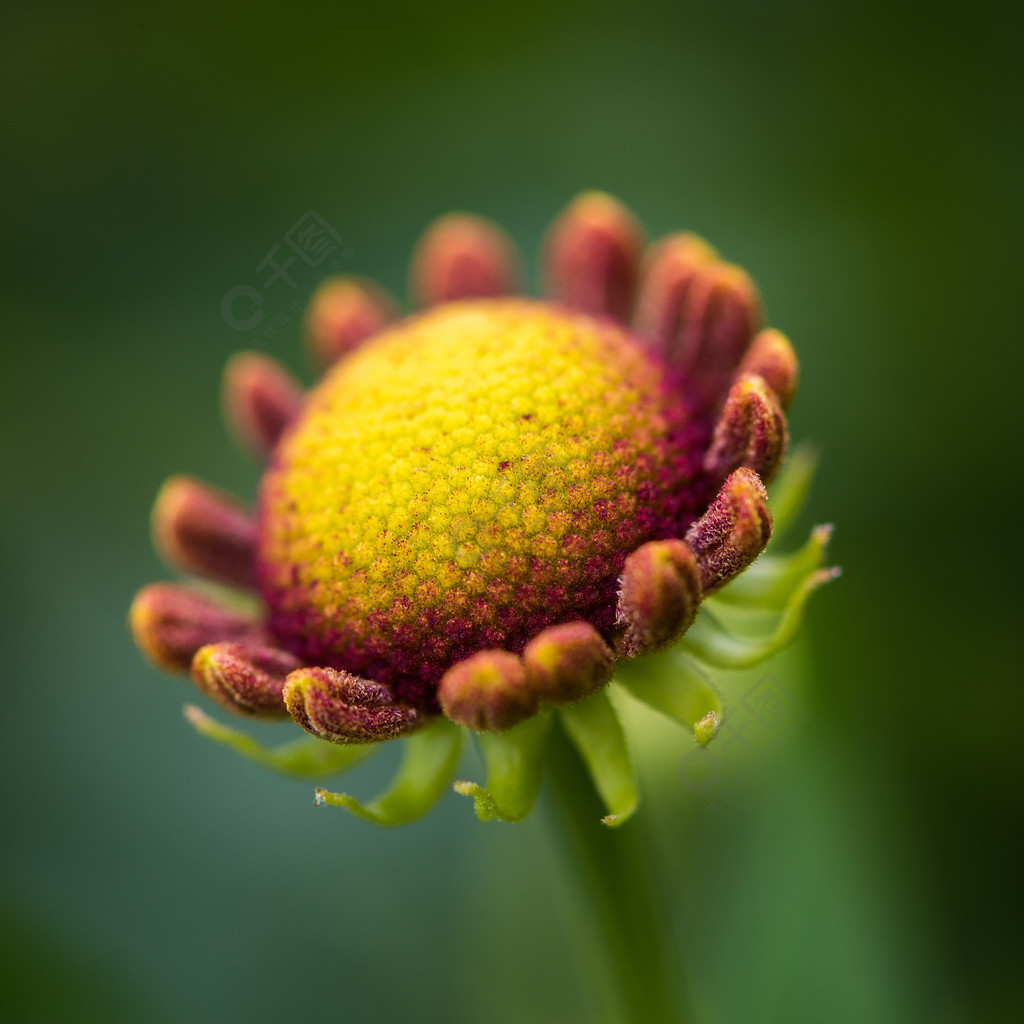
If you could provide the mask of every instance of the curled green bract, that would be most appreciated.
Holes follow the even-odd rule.
[[[551,723],[551,716],[543,713],[502,733],[481,733],[478,738],[480,749],[487,768],[486,786],[464,781],[455,782],[455,790],[460,794],[472,797],[477,815],[482,821],[496,820],[510,822],[522,820],[530,813],[540,787],[544,746]]]
[[[390,786],[371,802],[364,804],[350,796],[319,788],[316,792],[316,803],[343,807],[359,817],[379,825],[394,826],[412,822],[427,813],[443,795],[458,761],[462,745],[461,729],[443,719],[437,719],[430,725],[406,740],[403,758]]]
[[[365,760],[372,751],[369,747],[342,747],[309,737],[301,737],[275,747],[264,746],[240,730],[226,725],[212,718],[197,706],[189,704],[184,709],[186,719],[200,735],[226,746],[245,758],[282,775],[299,778],[322,777],[344,772]]]

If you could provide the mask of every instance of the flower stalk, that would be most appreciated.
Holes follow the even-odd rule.
[[[662,891],[652,860],[652,847],[639,818],[622,828],[609,828],[601,822],[602,808],[589,775],[569,737],[558,727],[552,730],[548,761],[550,790],[546,819],[553,841],[551,845],[561,854],[563,883],[571,895],[581,939],[578,959],[589,975],[585,983],[598,999],[601,1024],[687,1024],[692,1018],[686,1005],[682,973],[672,954],[674,943],[656,895]]]

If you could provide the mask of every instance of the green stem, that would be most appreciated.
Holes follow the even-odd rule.
[[[645,843],[640,824],[634,820],[615,830],[600,823],[605,811],[575,750],[560,727],[553,730],[549,761],[554,799],[549,816],[554,842],[564,858],[566,882],[575,889],[575,903],[590,947],[580,959],[594,970],[590,980],[603,996],[602,1019],[610,1024],[683,1024],[691,1018],[683,1010],[680,971],[671,954],[671,945],[656,897],[650,844]]]

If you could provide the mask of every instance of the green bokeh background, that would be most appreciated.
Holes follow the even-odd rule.
[[[223,436],[217,408],[219,374],[227,355],[257,338],[226,326],[219,305],[229,287],[261,282],[255,267],[305,210],[314,209],[339,232],[343,265],[403,294],[406,254],[435,214],[462,207],[499,219],[532,255],[546,222],[580,188],[602,187],[627,200],[654,235],[684,227],[701,232],[759,280],[770,318],[797,342],[804,371],[792,432],[818,441],[825,457],[812,499],[814,518],[838,523],[833,553],[846,575],[815,599],[805,653],[814,663],[803,728],[723,805],[663,778],[646,808],[674,881],[670,903],[703,1022],[1011,1021],[1021,1012],[1020,856],[1010,841],[1022,811],[1018,578],[1013,566],[1019,450],[1021,165],[1018,18],[1009,5],[894,3],[525,3],[503,10],[468,4],[240,7],[44,4],[8,12],[0,52],[4,133],[0,439],[0,634],[7,698],[1,725],[0,1021],[547,1021],[583,1019],[587,994],[577,975],[539,818],[517,828],[479,824],[454,794],[422,824],[387,833],[311,803],[311,786],[267,776],[192,735],[179,714],[189,688],[150,669],[132,647],[123,620],[134,590],[166,573],[149,548],[147,512],[162,477],[183,469],[250,496],[257,472]],[[260,345],[308,378],[294,317]],[[288,316],[293,296],[281,282],[267,290],[266,314]],[[364,794],[386,777],[387,756],[351,781]],[[301,291],[317,274],[294,267]]]

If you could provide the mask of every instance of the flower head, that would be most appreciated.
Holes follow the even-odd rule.
[[[227,421],[244,445],[268,459],[254,516],[223,494],[187,477],[171,478],[153,510],[155,542],[171,563],[191,573],[259,593],[261,613],[243,613],[182,587],[159,583],[140,592],[130,619],[139,646],[161,667],[190,671],[199,689],[232,711],[249,716],[290,717],[319,740],[341,745],[334,755],[306,753],[315,767],[346,767],[367,744],[410,735],[410,764],[395,785],[424,785],[423,760],[440,776],[454,764],[462,726],[479,733],[492,769],[536,747],[555,707],[584,755],[622,733],[605,692],[613,676],[638,679],[624,664],[674,649],[696,620],[702,603],[746,569],[768,544],[773,526],[765,486],[783,461],[787,443],[785,412],[796,386],[796,358],[783,334],[761,328],[757,292],[747,276],[693,235],[672,235],[643,254],[642,233],[633,218],[610,196],[588,192],[574,201],[552,227],[543,250],[549,301],[510,297],[518,276],[516,253],[503,232],[475,216],[447,215],[429,229],[413,257],[412,290],[424,310],[403,320],[380,288],[354,279],[330,279],[313,295],[306,321],[311,351],[327,372],[308,395],[266,355],[236,355],[224,375]],[[526,776],[502,783],[499,769],[489,790],[463,783],[483,816],[515,817],[508,806],[531,803]],[[288,760],[191,711],[196,726],[278,767]],[[710,739],[721,711],[713,702],[688,721],[702,744]],[[598,786],[617,758],[589,758]],[[335,800],[385,821],[345,796]]]

